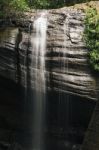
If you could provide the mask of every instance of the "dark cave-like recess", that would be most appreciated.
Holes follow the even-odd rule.
[[[67,147],[65,146],[68,145],[66,141],[68,141],[74,143],[81,144],[83,140],[84,135],[91,117],[93,110],[95,106],[95,102],[91,100],[74,95],[74,96],[69,94],[52,91],[47,91],[46,97],[45,126],[46,145],[47,149],[63,149],[63,150]],[[21,147],[25,147],[26,150],[31,149],[32,145],[32,127],[33,121],[32,123],[33,115],[33,101],[32,97],[33,93],[29,90],[25,94],[25,90],[20,87],[10,80],[0,77],[0,146],[9,147],[9,145],[13,145],[13,143],[17,143]]]

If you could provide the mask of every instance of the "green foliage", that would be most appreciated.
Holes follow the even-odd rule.
[[[13,11],[23,11],[28,9],[29,8],[44,9],[50,9],[57,8],[70,5],[76,4],[77,3],[88,2],[91,0],[0,0],[0,16],[5,15],[5,13],[7,14]]]
[[[27,0],[29,6],[33,8],[42,9],[51,9],[58,8],[71,5],[78,3],[87,2],[92,1],[90,0]]]
[[[33,8],[45,9],[43,8],[47,9],[49,7],[49,3],[48,0],[34,0],[33,2],[29,2],[29,6]]]
[[[27,10],[28,6],[25,0],[11,0],[10,5],[12,7],[16,10],[21,10],[22,11]]]
[[[60,7],[64,5],[65,5],[65,4],[64,0],[53,0],[55,1],[51,0],[28,0],[28,3],[30,7],[40,9],[45,9],[54,8],[58,8],[60,5]]]
[[[99,14],[98,14],[96,9],[94,8],[90,8],[90,9],[86,11],[85,26],[84,38],[87,46],[89,50],[89,60],[92,67],[95,71],[99,71]]]
[[[8,16],[12,13],[14,13],[18,11],[24,11],[28,9],[28,3],[27,5],[26,0],[0,0],[0,17],[3,17]]]

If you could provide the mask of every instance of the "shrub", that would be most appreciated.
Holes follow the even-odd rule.
[[[89,50],[89,61],[91,65],[91,66],[95,71],[99,71],[99,15],[96,9],[95,8],[91,8],[87,11],[86,11],[85,26],[84,38],[87,46]]]
[[[28,9],[28,5],[25,0],[0,0],[0,17],[4,17],[8,16],[12,13],[14,13],[18,11],[22,11],[20,12],[27,10]]]
[[[22,11],[27,10],[28,6],[25,0],[12,0],[10,3],[11,8],[14,8],[14,10],[21,10]]]

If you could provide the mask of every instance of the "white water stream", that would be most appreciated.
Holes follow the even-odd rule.
[[[47,22],[47,16],[46,12],[41,12],[43,13],[38,14],[34,21],[33,26],[34,33],[32,39],[32,56],[33,56],[32,60],[32,64],[34,68],[33,72],[31,72],[33,76],[34,86],[35,93],[34,96],[34,107],[33,128],[33,135],[34,133],[33,140],[33,150],[41,150],[43,149],[44,135],[44,130],[45,110],[45,94],[46,90],[45,75],[45,63],[46,45],[46,40]]]

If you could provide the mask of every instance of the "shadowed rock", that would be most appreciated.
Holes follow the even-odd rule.
[[[84,21],[85,14],[83,13],[79,10],[67,8],[61,8],[63,9],[49,10],[47,17],[48,15],[48,24],[47,37],[46,62],[45,73],[46,79],[46,83],[49,90],[54,89],[52,90],[65,92],[78,95],[90,99],[96,100],[96,83],[95,79],[92,75],[88,64],[88,50],[87,50],[83,41]],[[31,60],[33,57],[35,60],[35,54],[33,55],[32,53],[34,29],[30,27],[26,30],[29,32],[25,32],[23,27],[22,36],[20,42],[17,42],[16,40],[19,32],[17,28],[8,28],[0,32],[0,75],[13,80],[17,83],[19,79],[20,84],[25,87],[29,86],[30,80],[32,79],[31,83],[33,88],[34,81],[33,80],[30,73],[31,71],[35,73],[35,63],[33,67],[30,67],[30,64],[33,63]],[[35,19],[36,14],[34,12],[32,18],[33,19]],[[17,49],[17,54],[16,51],[16,43],[18,44]],[[30,17],[30,21],[31,23],[31,19]],[[38,66],[38,70],[39,72],[39,68]],[[21,20],[20,23],[21,25]]]

